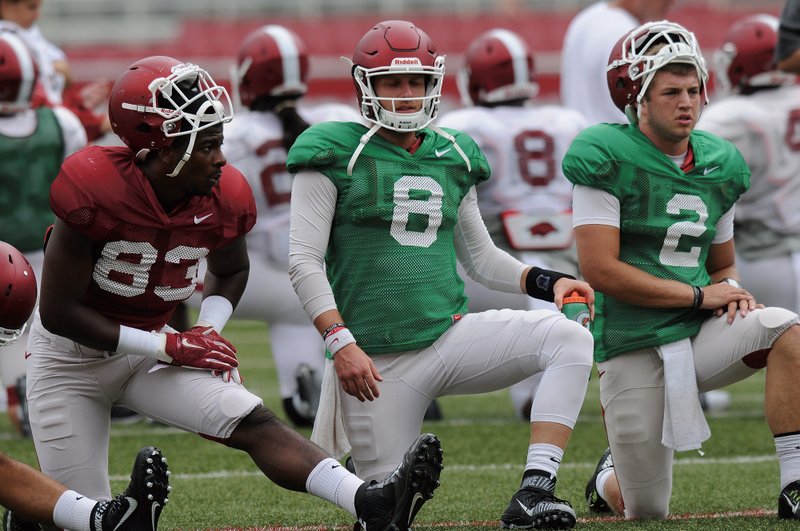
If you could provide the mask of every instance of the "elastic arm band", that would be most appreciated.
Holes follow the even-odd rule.
[[[526,279],[526,291],[529,296],[538,299],[553,302],[555,297],[554,292],[554,285],[559,279],[563,278],[576,279],[573,276],[555,271],[548,270],[533,266],[528,272]]]

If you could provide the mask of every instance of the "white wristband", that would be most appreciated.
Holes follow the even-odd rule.
[[[233,304],[226,298],[219,295],[210,295],[202,300],[197,323],[210,325],[220,334],[233,313]]]
[[[149,332],[123,325],[120,325],[119,339],[116,352],[125,354],[152,357],[168,363],[172,362],[172,358],[167,355],[165,351],[166,341],[166,334],[155,332]]]
[[[339,350],[348,345],[357,342],[348,328],[342,327],[338,330],[324,338],[326,347],[331,354],[332,358]]]

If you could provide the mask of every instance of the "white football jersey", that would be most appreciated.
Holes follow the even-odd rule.
[[[248,235],[248,247],[251,253],[288,269],[288,247],[290,200],[292,176],[286,169],[287,152],[282,143],[283,131],[279,118],[272,112],[250,112],[244,110],[226,125],[223,149],[229,163],[241,171],[247,179],[253,191],[256,203],[258,219],[256,225]],[[361,116],[353,106],[331,103],[308,108],[301,106],[297,108],[300,116],[310,124],[326,121],[362,121]]]
[[[561,215],[571,211],[572,184],[563,176],[561,161],[572,139],[588,124],[579,112],[558,106],[548,105],[532,107],[469,107],[450,112],[439,119],[438,126],[464,131],[474,139],[486,156],[492,171],[492,177],[478,187],[479,208],[494,240],[501,247],[519,250],[547,250],[547,245],[540,246],[528,237],[549,237],[549,228],[536,229],[533,225],[552,223],[557,231],[560,222],[566,222],[566,231],[572,233],[571,221]],[[508,237],[517,241],[517,246],[512,240],[507,247],[502,242]],[[555,242],[555,247],[566,247]]]
[[[697,127],[716,134],[734,143],[741,153],[752,172],[751,187],[736,204],[736,243],[738,252],[746,253],[754,246],[759,246],[759,252],[773,253],[764,245],[772,241],[773,252],[779,248],[786,249],[787,239],[800,240],[800,139],[800,86],[787,86],[777,89],[763,90],[747,96],[733,96],[714,103],[705,110]]]

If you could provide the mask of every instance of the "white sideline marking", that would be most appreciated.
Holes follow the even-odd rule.
[[[685,466],[737,464],[753,464],[777,461],[777,457],[773,455],[755,455],[753,456],[741,456],[718,458],[699,457],[674,459],[674,465]],[[260,471],[249,471],[222,470],[213,472],[197,473],[172,473],[171,477],[176,479],[195,480],[220,479],[244,477],[259,477],[263,475]],[[458,472],[518,470],[521,463],[507,463],[502,464],[468,465],[464,464],[448,465],[446,469],[448,473]],[[585,462],[575,463],[567,462],[562,464],[560,468],[581,468],[592,469],[596,467],[596,462]],[[130,479],[129,475],[114,475],[109,478],[116,481],[126,481]]]

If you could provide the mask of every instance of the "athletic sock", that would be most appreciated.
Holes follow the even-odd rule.
[[[56,504],[53,513],[53,520],[55,525],[59,527],[76,531],[90,531],[90,520],[93,509],[98,502],[90,498],[85,497],[76,492],[71,490],[67,490],[61,495]]]
[[[791,483],[800,479],[800,432],[782,434],[774,437],[775,445],[779,461],[781,486],[781,490]]]
[[[554,445],[543,443],[534,443],[529,446],[525,470],[540,470],[550,475],[552,479],[556,478],[560,464],[564,454],[564,450]]]
[[[351,513],[354,517],[358,517],[355,507],[355,497],[357,490],[365,482],[353,474],[333,458],[325,458],[310,473],[306,481],[306,490],[311,494],[331,502]]]

